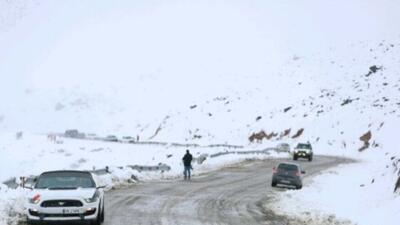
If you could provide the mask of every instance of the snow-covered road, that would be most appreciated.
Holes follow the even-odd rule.
[[[195,225],[200,224],[283,224],[302,224],[303,221],[294,221],[297,219],[277,216],[270,210],[264,207],[266,202],[273,201],[274,194],[285,189],[277,188],[271,188],[270,184],[271,180],[272,168],[279,162],[291,159],[270,159],[266,160],[241,163],[218,171],[194,177],[190,182],[180,180],[145,182],[128,188],[111,191],[106,194],[106,214],[105,225],[148,224],[166,225],[187,224]],[[304,181],[305,186],[310,185],[311,177],[317,175],[321,171],[350,161],[342,158],[319,156],[312,162],[304,161],[299,162],[307,172]]]

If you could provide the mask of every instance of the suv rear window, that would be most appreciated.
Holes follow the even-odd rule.
[[[278,170],[291,171],[297,171],[299,170],[297,165],[291,164],[279,164],[278,166]]]
[[[96,186],[94,181],[90,173],[69,171],[65,172],[57,172],[45,173],[41,175],[38,179],[36,183],[35,188],[40,189],[65,189],[88,188],[95,188]]]

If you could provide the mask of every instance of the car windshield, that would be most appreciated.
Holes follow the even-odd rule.
[[[51,173],[46,173],[41,175],[36,183],[35,188],[38,189],[66,189],[87,188],[95,188],[95,183],[92,177],[89,173],[77,172],[53,172]]]
[[[278,170],[291,171],[298,171],[298,166],[293,164],[279,164],[278,169]]]
[[[305,144],[299,143],[296,148],[301,149],[312,149],[312,148],[310,144]]]

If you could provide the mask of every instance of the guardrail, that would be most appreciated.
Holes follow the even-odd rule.
[[[7,186],[8,188],[13,189],[17,189],[15,188],[19,187],[19,185],[16,180],[17,178],[15,177],[13,177],[3,182],[3,184]]]
[[[138,172],[147,171],[153,172],[154,171],[161,171],[159,172],[170,171],[171,169],[171,167],[165,164],[160,164],[156,166],[149,166],[131,165],[126,166],[134,170],[137,170]]]
[[[239,154],[243,155],[250,154],[263,154],[270,155],[270,151],[283,152],[287,152],[285,151],[281,151],[280,149],[274,148],[267,148],[263,150],[259,150],[243,151],[226,151],[213,154],[210,155],[210,158],[213,158],[218,157],[223,155],[234,154]]]
[[[117,143],[125,144],[138,145],[152,145],[165,146],[182,147],[203,148],[215,148],[220,147],[238,149],[242,149],[245,147],[240,145],[220,144],[216,144],[202,145],[194,143],[183,143],[171,142],[173,143],[167,142],[147,141],[124,142],[123,142],[119,140]],[[73,139],[86,140],[98,141],[111,142],[112,144],[112,141],[108,141],[103,138],[99,137],[92,139],[94,138],[78,137],[73,137],[67,136],[64,134],[56,133],[55,135],[59,136],[60,137]]]

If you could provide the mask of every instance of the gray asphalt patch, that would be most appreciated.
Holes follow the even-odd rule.
[[[252,225],[260,224],[273,225],[303,224],[307,221],[298,221],[294,218],[288,218],[284,216],[275,214],[272,210],[265,208],[266,202],[274,200],[273,196],[280,191],[285,191],[281,188],[274,188],[270,187],[271,182],[272,168],[280,161],[292,161],[288,159],[270,159],[261,161],[249,162],[217,171],[197,177],[193,177],[192,181],[177,180],[173,182],[169,181],[163,181],[140,183],[128,188],[110,191],[106,195],[106,216],[105,225],[126,225],[130,224],[157,225],[177,225],[218,224],[241,225],[245,224]],[[312,176],[318,175],[321,171],[350,161],[342,158],[321,156],[316,156],[312,162],[304,161],[298,161],[307,172],[304,181],[305,185],[311,181]]]

